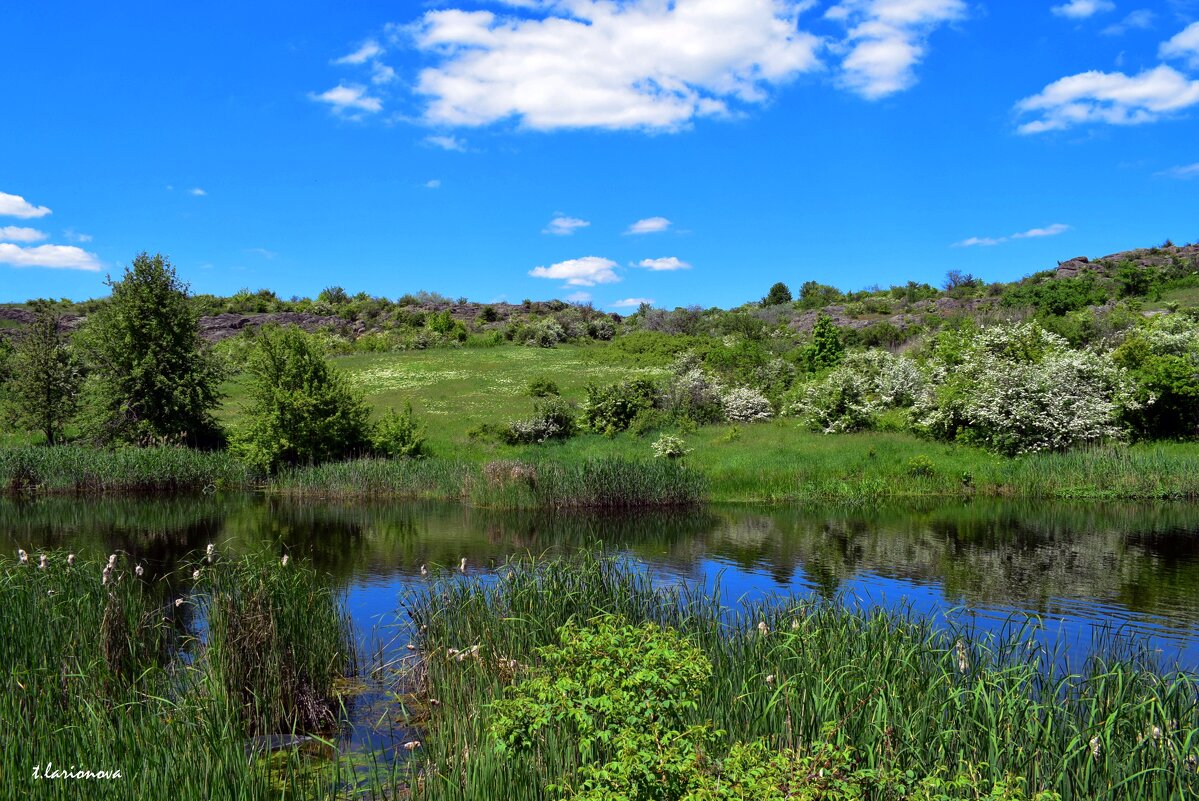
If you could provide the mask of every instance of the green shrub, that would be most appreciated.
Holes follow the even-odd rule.
[[[266,470],[273,470],[282,465],[311,464],[342,458],[367,451],[370,445],[369,411],[361,397],[348,383],[342,374],[328,364],[324,354],[313,339],[297,328],[264,327],[259,333],[257,347],[250,355],[247,370],[250,375],[249,427],[236,437],[235,448],[249,463]]]
[[[541,398],[549,396],[560,396],[560,390],[557,384],[549,379],[541,378],[530,380],[528,387],[528,394],[532,397],[537,398]]]
[[[429,455],[430,451],[423,431],[416,420],[410,403],[406,405],[403,413],[398,413],[392,408],[382,419],[373,425],[370,436],[372,453],[391,458],[418,458]]]
[[[655,407],[657,392],[652,382],[645,379],[634,379],[602,387],[594,385],[587,386],[587,396],[581,408],[581,424],[585,429],[610,435],[626,430],[641,411]]]
[[[576,432],[576,422],[573,408],[568,402],[556,397],[552,397],[536,405],[533,416],[523,420],[514,421],[501,431],[502,439],[509,444],[538,444],[553,440],[569,439]]]
[[[685,443],[681,438],[667,434],[662,434],[652,445],[653,454],[655,458],[663,458],[673,460],[681,458],[690,452]]]

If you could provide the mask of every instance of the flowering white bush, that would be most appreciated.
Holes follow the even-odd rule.
[[[1122,438],[1126,435],[1120,421],[1123,411],[1138,407],[1131,378],[1105,354],[1070,350],[1064,340],[1031,324],[983,329],[950,362],[933,362],[930,385],[912,409],[915,424],[938,437],[976,443],[1009,455],[1064,449],[1080,444]]]
[[[677,418],[687,418],[701,424],[720,422],[724,417],[724,411],[722,387],[718,381],[697,367],[684,362],[679,363],[680,370],[667,381],[662,391],[661,401],[662,407],[670,414]]]
[[[681,438],[667,434],[663,434],[652,444],[652,448],[655,458],[679,459],[690,452]]]
[[[840,366],[819,382],[803,388],[792,402],[784,407],[785,414],[806,418],[812,427],[825,433],[841,433],[873,428],[878,414],[888,409],[910,406],[923,391],[925,380],[918,366],[907,358],[896,356],[886,351],[873,350],[848,355]]]
[[[721,399],[721,405],[726,419],[731,422],[751,422],[771,419],[774,414],[773,409],[768,399],[761,393],[756,390],[746,387],[736,387],[723,392]]]

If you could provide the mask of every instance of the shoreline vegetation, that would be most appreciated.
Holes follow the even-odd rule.
[[[33,777],[35,764],[82,770],[122,770],[122,780],[88,783],[88,797],[103,799],[441,799],[650,798],[665,801],[781,801],[786,798],[870,799],[877,801],[1069,801],[1092,799],[1155,801],[1185,797],[1199,789],[1197,678],[1162,665],[1149,647],[1101,632],[1087,659],[1068,660],[1033,618],[995,634],[939,625],[908,610],[863,609],[843,600],[782,598],[731,607],[692,584],[664,586],[630,562],[593,550],[557,559],[514,558],[486,576],[437,568],[401,597],[396,636],[412,646],[379,666],[357,659],[342,596],[304,560],[215,550],[196,553],[176,570],[161,575],[121,554],[0,554],[0,682],[0,770],[27,798],[74,798],[75,785]],[[348,720],[357,678],[367,671],[389,688],[387,706],[370,713],[393,715],[402,740],[346,752],[333,744]]]
[[[1084,448],[1062,453],[1041,453],[1010,459],[967,446],[939,444],[900,433],[845,434],[830,438],[773,423],[746,430],[760,438],[760,447],[734,447],[719,443],[720,431],[700,432],[691,439],[704,454],[675,460],[636,458],[637,442],[602,442],[610,448],[570,448],[518,451],[500,458],[368,458],[281,469],[272,475],[250,465],[228,451],[205,451],[173,446],[106,449],[75,445],[0,448],[0,489],[13,496],[173,495],[225,491],[257,491],[298,499],[363,499],[455,501],[486,508],[636,508],[683,506],[710,503],[781,504],[973,497],[1036,500],[1193,500],[1199,498],[1199,447],[1182,442]]]

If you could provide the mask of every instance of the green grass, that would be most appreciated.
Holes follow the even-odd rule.
[[[333,703],[332,683],[352,662],[343,609],[325,579],[300,563],[284,567],[272,557],[197,562],[173,574],[138,576],[133,561],[116,554],[110,571],[104,558],[83,554],[71,566],[64,552],[51,552],[44,570],[33,553],[26,564],[0,555],[0,786],[17,799],[268,799],[287,789],[289,798],[328,797],[327,788],[345,779],[341,762],[325,760],[315,766],[296,749],[269,760],[247,756],[251,733],[313,733],[312,722],[295,713],[301,706]],[[58,770],[121,771],[121,779],[34,779],[34,767],[46,772],[50,763]],[[215,625],[203,629],[196,623],[203,618]]]
[[[831,747],[843,755],[836,768],[847,783],[859,781],[865,795],[803,794],[817,786],[817,775],[792,777],[793,798],[914,799],[913,786],[926,779],[963,778],[961,787],[938,798],[1024,798],[1017,794],[986,794],[999,783],[1058,794],[1067,801],[1087,799],[1182,799],[1199,792],[1199,711],[1195,676],[1161,671],[1148,652],[1110,640],[1110,651],[1073,671],[1064,669],[1056,651],[1029,645],[1035,621],[1000,637],[936,628],[927,620],[903,612],[863,611],[836,603],[779,598],[760,606],[724,610],[717,597],[682,588],[657,589],[648,575],[628,565],[587,553],[567,560],[511,562],[498,581],[442,578],[415,592],[405,601],[418,635],[423,698],[439,701],[424,738],[420,799],[547,798],[546,783],[571,780],[582,759],[568,719],[549,721],[532,752],[498,754],[492,728],[497,712],[492,703],[511,694],[506,689],[534,674],[563,626],[611,615],[634,625],[648,622],[680,631],[712,664],[689,718],[691,724],[709,723],[724,734],[700,763],[717,765],[731,744],[764,741],[774,749],[810,754]],[[615,756],[600,749],[590,753],[600,762]]]

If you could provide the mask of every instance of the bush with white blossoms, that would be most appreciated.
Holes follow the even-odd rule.
[[[983,329],[954,354],[951,363],[935,357],[931,365],[930,385],[913,408],[913,423],[939,438],[974,443],[1008,455],[1060,450],[1082,444],[1125,439],[1126,433],[1120,421],[1126,410],[1138,408],[1134,384],[1125,370],[1117,366],[1108,354],[1070,350],[1066,341],[1032,323]]]
[[[655,458],[664,458],[673,460],[681,458],[690,452],[681,438],[673,435],[663,434],[652,444],[653,453]]]
[[[660,399],[661,407],[670,415],[677,419],[686,418],[700,424],[716,423],[724,420],[723,388],[719,382],[697,366],[698,360],[694,362],[680,359],[676,366],[676,372],[663,384]]]
[[[772,419],[774,415],[773,409],[768,399],[759,391],[746,387],[736,387],[723,392],[721,398],[721,405],[725,418],[731,422],[752,422]]]
[[[879,349],[847,355],[842,364],[823,379],[800,390],[796,398],[784,407],[784,413],[806,419],[813,429],[828,433],[842,433],[873,428],[880,413],[889,409],[911,406],[924,389],[925,380],[918,366],[911,360]]]

